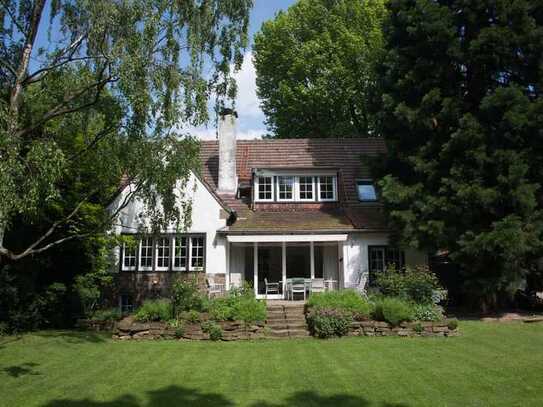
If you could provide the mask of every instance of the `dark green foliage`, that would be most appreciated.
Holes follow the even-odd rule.
[[[378,273],[375,280],[376,287],[384,296],[398,297],[420,304],[431,304],[439,302],[443,298],[445,292],[434,273],[429,270],[427,266],[407,267],[403,270],[399,270],[390,265],[384,272]]]
[[[334,309],[344,311],[352,315],[354,319],[367,319],[370,314],[370,306],[369,302],[354,290],[341,290],[337,291],[327,291],[329,292],[315,294],[310,296],[307,305],[308,309]]]
[[[177,315],[185,311],[203,311],[206,306],[206,298],[199,290],[198,285],[196,280],[192,279],[186,280],[180,279],[174,283],[172,287],[172,292],[171,296],[174,313]]]
[[[387,175],[380,184],[383,198],[391,218],[405,244],[430,250],[443,249],[461,266],[465,283],[464,293],[481,307],[497,306],[524,283],[536,268],[535,259],[543,255],[541,199],[543,172],[543,76],[541,68],[543,60],[543,3],[539,1],[516,0],[476,1],[393,0],[388,3],[390,13],[385,32],[387,53],[379,76],[382,80],[381,133],[386,137],[390,159],[382,173]]]
[[[338,308],[334,309],[328,308],[316,308],[310,310],[307,316],[308,325],[312,335],[322,338],[330,338],[336,336],[342,337],[348,333],[352,319],[352,314]]]
[[[160,299],[156,300],[148,300],[143,303],[138,309],[134,315],[134,318],[138,321],[142,322],[161,321],[167,321],[171,319],[173,314],[172,309],[172,304],[170,300],[164,299]]]
[[[100,321],[115,321],[120,320],[122,316],[120,310],[117,308],[107,308],[105,309],[101,309],[97,310],[91,315],[90,319]]]
[[[216,322],[212,321],[206,321],[201,324],[202,331],[209,334],[209,336],[210,340],[217,341],[221,339],[222,339],[223,332],[221,327]]]
[[[375,91],[375,63],[382,54],[383,38],[381,27],[385,14],[384,0],[353,1],[349,0],[302,0],[297,2],[286,11],[278,13],[274,20],[265,22],[255,37],[254,54],[258,92],[266,118],[268,127],[275,137],[285,138],[365,136],[372,133],[375,127],[370,107]]]
[[[414,320],[414,316],[413,307],[411,303],[402,299],[393,297],[383,297],[375,300],[374,307],[372,315],[373,319],[380,321],[385,321],[397,327],[401,322]]]

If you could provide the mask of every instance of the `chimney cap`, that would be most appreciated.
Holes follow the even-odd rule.
[[[221,117],[229,115],[234,115],[237,119],[238,117],[238,115],[236,111],[232,108],[222,108],[219,113],[219,114]]]

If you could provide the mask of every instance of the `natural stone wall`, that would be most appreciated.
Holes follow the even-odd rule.
[[[368,321],[356,321],[351,323],[349,336],[426,336],[457,336],[460,334],[458,328],[453,330],[448,327],[449,321],[446,320],[438,322],[406,322],[402,323],[398,326],[394,326],[386,322],[374,321],[370,320]]]
[[[132,317],[128,317],[117,323],[113,331],[113,339],[125,340],[142,339],[175,339],[198,340],[208,340],[210,335],[202,331],[200,323],[186,323],[182,329],[178,329],[170,327],[164,322],[158,322],[142,323],[136,322]],[[267,331],[263,322],[247,325],[241,321],[224,321],[216,323],[221,326],[223,332],[222,339],[226,341],[238,340],[257,339],[265,337]]]

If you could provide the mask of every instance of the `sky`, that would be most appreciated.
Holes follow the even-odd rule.
[[[264,123],[265,118],[259,106],[259,101],[256,94],[256,75],[254,66],[252,60],[252,41],[255,33],[258,32],[263,22],[273,18],[278,11],[285,10],[296,1],[294,0],[255,0],[254,5],[250,17],[249,33],[251,42],[245,54],[243,63],[240,71],[235,75],[238,87],[238,94],[236,102],[236,110],[238,114],[238,128],[237,135],[238,139],[252,139],[260,137],[267,134],[266,127]],[[200,127],[189,129],[190,133],[202,139],[216,139],[216,130],[212,123],[207,127]]]

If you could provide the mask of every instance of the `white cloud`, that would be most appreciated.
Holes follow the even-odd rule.
[[[236,110],[238,114],[237,129],[237,139],[255,139],[260,138],[267,133],[264,123],[264,115],[259,106],[259,100],[256,93],[256,73],[252,54],[249,50],[244,56],[244,60],[239,71],[233,75],[237,82],[238,90],[236,101]],[[203,126],[183,128],[177,129],[184,133],[188,133],[202,140],[216,140],[216,128],[210,123],[209,127]],[[210,107],[210,115],[213,115],[211,105]]]
[[[234,76],[237,82],[238,90],[236,101],[236,109],[239,115],[248,116],[263,116],[262,112],[259,106],[260,102],[257,96],[256,89],[256,71],[253,62],[252,52],[248,51],[245,55],[241,68]]]

